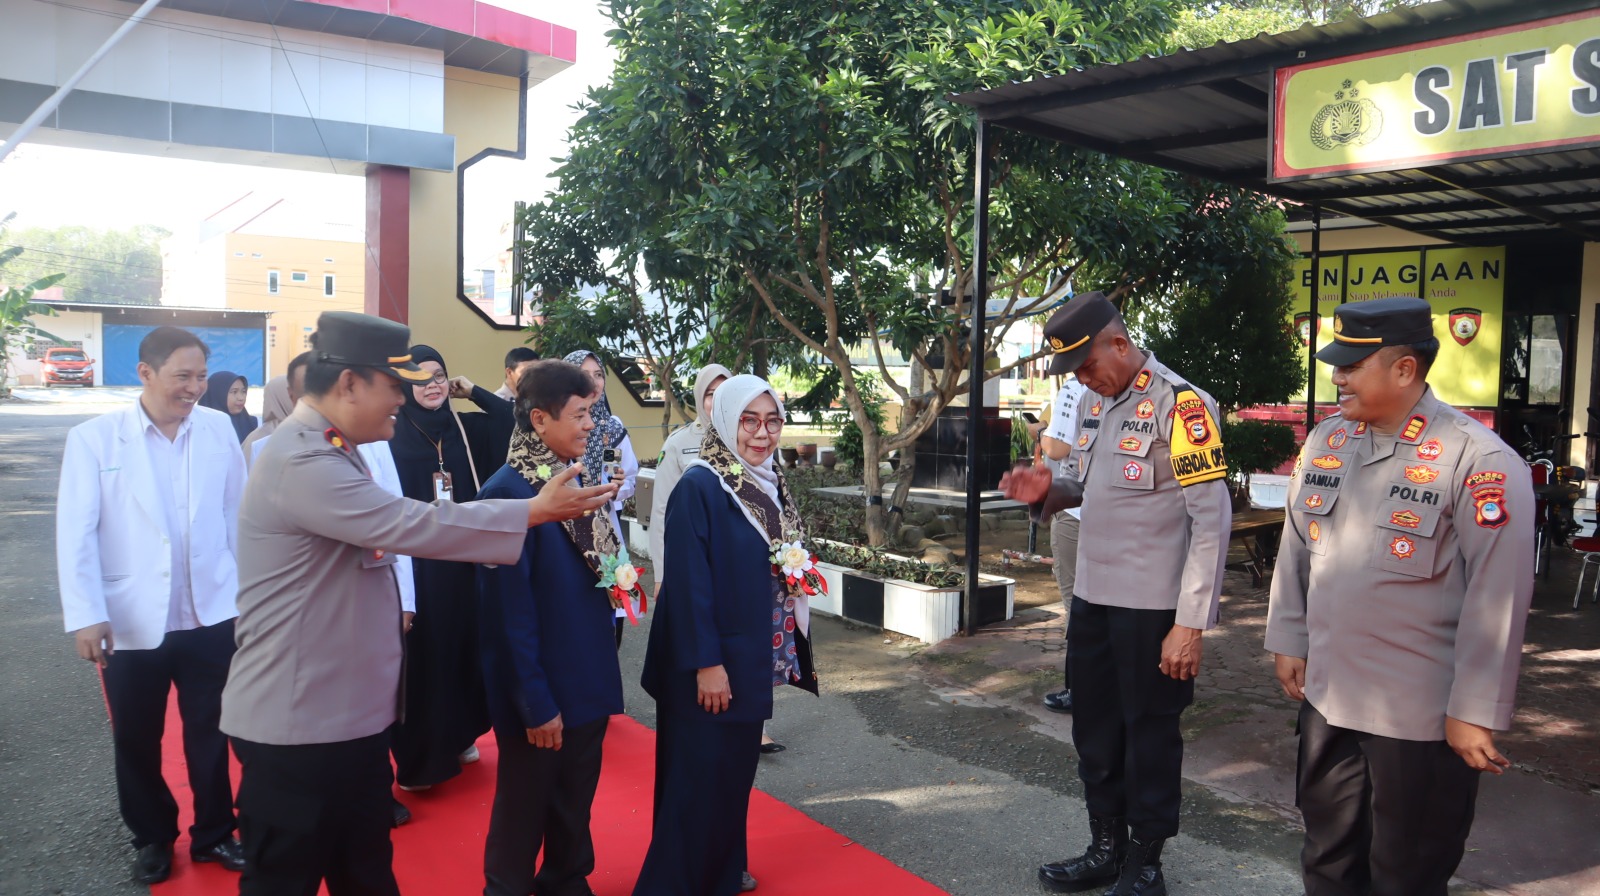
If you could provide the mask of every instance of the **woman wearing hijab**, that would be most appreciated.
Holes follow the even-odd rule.
[[[798,510],[774,458],[783,424],[782,404],[770,386],[758,377],[743,375],[727,379],[715,392],[712,419],[697,459],[690,463],[669,500],[665,522],[665,554],[670,560],[646,651],[642,685],[657,702],[656,785],[652,840],[633,896],[730,896],[743,888],[747,860],[745,830],[749,799],[759,756],[762,722],[772,716],[773,688],[786,683],[817,693],[808,634],[808,595],[820,587]]]
[[[245,410],[248,388],[247,378],[227,370],[210,375],[207,381],[207,389],[199,404],[226,414],[230,417],[235,433],[241,444],[259,425],[259,421]]]
[[[404,721],[396,725],[392,744],[398,784],[405,790],[423,790],[459,774],[461,763],[477,761],[476,739],[490,729],[479,661],[474,565],[413,557],[416,613],[406,639],[406,675]],[[495,434],[511,427],[510,405],[482,388],[472,387],[471,398],[485,413],[456,414],[449,404],[450,380],[442,356],[429,346],[417,345],[410,349],[415,362],[434,377],[430,382],[408,387],[389,445],[404,496],[418,501],[474,501],[482,481],[504,464],[505,443],[494,444]]]
[[[244,439],[241,445],[247,465],[252,463],[262,443],[293,410],[293,406],[290,400],[289,382],[287,376],[279,376],[268,380],[263,391],[263,411],[260,425]]]
[[[669,497],[689,463],[697,458],[712,415],[714,392],[733,373],[719,363],[705,366],[697,374],[694,389],[696,419],[672,433],[665,441],[655,472],[649,530],[650,556],[653,566],[655,587],[658,594],[664,578],[664,521]]]
[[[582,477],[583,485],[590,486],[600,484],[604,463],[603,459],[606,449],[615,449],[623,478],[617,496],[610,509],[613,528],[620,531],[618,515],[625,501],[635,493],[639,464],[624,423],[611,412],[605,391],[606,381],[604,367],[598,355],[588,350],[578,350],[565,356],[564,361],[578,366],[593,379],[599,397],[589,410],[595,425],[589,436],[583,460],[584,470]],[[620,609],[616,611],[615,632],[616,645],[620,648],[626,611]]]

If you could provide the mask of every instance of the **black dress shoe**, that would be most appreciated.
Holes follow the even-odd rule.
[[[409,822],[412,818],[412,814],[408,808],[397,799],[392,799],[392,827],[397,828]]]
[[[201,851],[190,851],[191,860],[196,863],[215,863],[230,871],[240,872],[244,870],[246,862],[242,846],[236,838],[229,837],[208,849]]]
[[[1053,711],[1063,713],[1073,713],[1072,693],[1070,689],[1060,691],[1047,694],[1043,699],[1044,706]]]
[[[750,892],[757,889],[758,883],[756,879],[747,870],[742,872],[740,892]]]
[[[760,753],[769,755],[782,752],[787,749],[782,743],[775,742],[764,743],[760,745]]]
[[[139,849],[136,858],[133,879],[137,882],[145,884],[153,884],[165,881],[170,876],[173,856],[173,844],[151,844]]]

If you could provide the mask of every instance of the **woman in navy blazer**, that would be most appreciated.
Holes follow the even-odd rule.
[[[729,896],[739,891],[747,863],[745,827],[764,721],[772,716],[773,687],[786,683],[817,693],[808,635],[807,593],[813,593],[821,578],[812,568],[798,511],[773,460],[783,422],[782,407],[770,386],[759,378],[746,375],[731,378],[716,391],[712,418],[699,459],[689,466],[670,498],[664,521],[667,572],[648,642],[642,684],[657,703],[656,783],[652,840],[634,894],[638,896]]]

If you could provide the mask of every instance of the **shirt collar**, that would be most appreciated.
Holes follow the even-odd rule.
[[[161,432],[159,428],[148,415],[143,406],[141,398],[136,398],[135,405],[141,432],[147,433],[153,431],[165,438],[165,434]],[[190,430],[195,410],[191,410],[190,414],[181,420],[173,441],[178,437],[186,435]]]

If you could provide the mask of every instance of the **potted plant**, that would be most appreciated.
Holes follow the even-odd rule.
[[[1279,468],[1294,458],[1299,448],[1294,430],[1288,425],[1269,421],[1253,420],[1227,420],[1222,425],[1222,437],[1230,472],[1230,487],[1235,513],[1250,508],[1250,476],[1255,473],[1268,473]]]
[[[801,467],[809,467],[815,465],[818,449],[818,444],[814,442],[804,442],[797,445],[796,449],[798,456],[797,465]]]
[[[793,446],[782,446],[780,450],[782,465],[790,469],[795,467],[799,456],[797,448]]]

